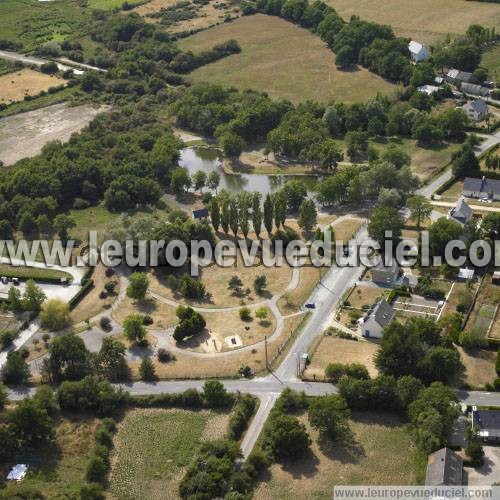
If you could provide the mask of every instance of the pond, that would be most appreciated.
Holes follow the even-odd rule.
[[[316,176],[273,175],[255,174],[229,174],[224,171],[220,157],[220,152],[215,149],[207,148],[199,148],[189,147],[181,150],[179,165],[187,169],[192,176],[196,171],[201,170],[208,174],[215,170],[220,174],[220,182],[219,189],[224,189],[232,193],[236,193],[244,190],[251,192],[256,191],[260,193],[264,196],[281,188],[289,179],[298,179],[302,181],[306,184],[309,191],[312,191],[318,179]]]

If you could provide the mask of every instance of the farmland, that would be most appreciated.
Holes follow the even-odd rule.
[[[202,442],[223,437],[226,430],[228,415],[205,411],[197,412],[178,410],[132,410],[127,413],[119,426],[115,441],[115,453],[111,460],[113,464],[110,482],[110,491],[115,498],[136,500],[156,498],[178,498],[177,488],[184,471],[191,461]]]
[[[66,83],[66,80],[53,76],[47,75],[31,69],[25,69],[11,73],[0,76],[0,103],[7,104],[22,100],[26,96],[32,96],[37,94],[42,91],[46,91],[51,87],[58,86]]]
[[[208,82],[234,86],[241,89],[250,88],[267,92],[273,98],[285,98],[297,103],[309,99],[325,102],[333,99],[346,102],[356,102],[365,101],[379,92],[387,94],[397,87],[364,69],[348,72],[339,71],[335,65],[335,56],[318,37],[280,18],[258,14],[250,16],[203,31],[180,42],[181,48],[197,53],[229,39],[236,39],[242,48],[242,52],[197,69],[189,77],[195,82]]]
[[[469,24],[478,24],[489,27],[500,27],[500,10],[497,3],[481,2],[473,2],[465,0],[421,0],[417,2],[394,0],[385,0],[381,2],[375,2],[371,0],[359,0],[355,3],[351,0],[329,0],[329,4],[335,8],[343,18],[348,19],[353,15],[357,15],[366,20],[391,25],[398,35],[414,38],[425,43],[434,43],[444,38],[448,34],[455,35],[464,34]]]
[[[484,52],[481,63],[481,66],[488,70],[489,78],[497,80],[500,78],[500,44],[497,44],[493,47]]]
[[[395,415],[381,413],[353,413],[350,424],[354,435],[349,446],[330,445],[324,442],[318,443],[318,433],[310,428],[306,418],[301,418],[312,438],[311,452],[304,459],[271,466],[269,480],[260,483],[253,497],[257,500],[268,499],[331,498],[333,485],[392,485],[417,484],[417,476],[416,465],[417,453],[405,424]]]

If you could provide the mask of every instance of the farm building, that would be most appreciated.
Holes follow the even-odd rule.
[[[449,448],[445,447],[429,455],[426,473],[426,479],[425,484],[431,486],[457,486],[462,485],[463,477],[463,461],[461,457]]]
[[[462,83],[460,86],[461,93],[462,92],[466,94],[470,94],[479,96],[484,97],[488,97],[490,94],[490,90],[486,87],[479,85],[471,83]]]
[[[475,84],[479,83],[472,73],[462,71],[455,69],[450,69],[445,76],[445,80],[450,84],[459,85],[463,83],[471,83]]]
[[[382,330],[394,319],[395,311],[391,305],[383,298],[365,317],[360,319],[359,322],[361,333],[364,337],[381,339],[382,335]]]
[[[500,442],[500,410],[479,410],[475,407],[473,407],[472,414],[472,427],[483,441],[488,442]]]
[[[429,57],[429,52],[427,48],[419,42],[413,40],[409,43],[408,47],[413,61],[416,63],[427,60]]]
[[[390,266],[386,266],[382,258],[379,263],[375,266],[370,269],[371,273],[372,281],[380,285],[390,286],[394,285],[398,278],[400,269],[398,264],[394,259]]]
[[[472,219],[473,212],[469,205],[465,201],[462,196],[458,201],[456,206],[450,209],[447,216],[447,219],[458,223],[463,226]]]
[[[476,122],[485,120],[488,115],[489,111],[486,102],[481,99],[475,99],[477,100],[467,102],[462,108],[467,115],[469,119]]]
[[[463,194],[465,197],[481,199],[491,199],[496,201],[500,201],[500,180],[487,179],[484,175],[482,178],[471,178],[467,177],[464,181]]]

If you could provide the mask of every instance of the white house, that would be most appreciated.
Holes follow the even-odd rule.
[[[365,317],[359,320],[359,326],[363,337],[380,339],[382,336],[382,330],[394,319],[395,311],[391,305],[383,298]]]
[[[408,47],[413,61],[416,63],[427,60],[429,57],[429,52],[427,48],[419,42],[413,40],[409,43]]]
[[[465,201],[462,196],[458,201],[456,206],[450,209],[447,216],[447,219],[458,223],[463,226],[472,219],[473,212],[469,205]]]
[[[467,102],[463,107],[464,111],[471,120],[476,122],[483,121],[487,117],[489,112],[488,107],[485,101],[481,99],[477,99]]]

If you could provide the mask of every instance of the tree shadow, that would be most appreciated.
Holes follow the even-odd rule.
[[[180,342],[177,342],[177,345],[182,348],[191,349],[198,349],[201,345],[206,343],[212,338],[209,331],[205,328],[199,333]]]
[[[350,432],[340,440],[332,440],[325,436],[321,436],[318,444],[321,451],[325,456],[331,460],[339,461],[344,464],[348,463],[353,464],[359,463],[360,459],[366,456],[366,453],[363,445],[356,440],[354,433]]]
[[[303,456],[295,460],[290,459],[286,460],[281,460],[280,462],[282,469],[292,475],[293,479],[309,478],[317,474],[318,470],[319,460],[310,448]]]

